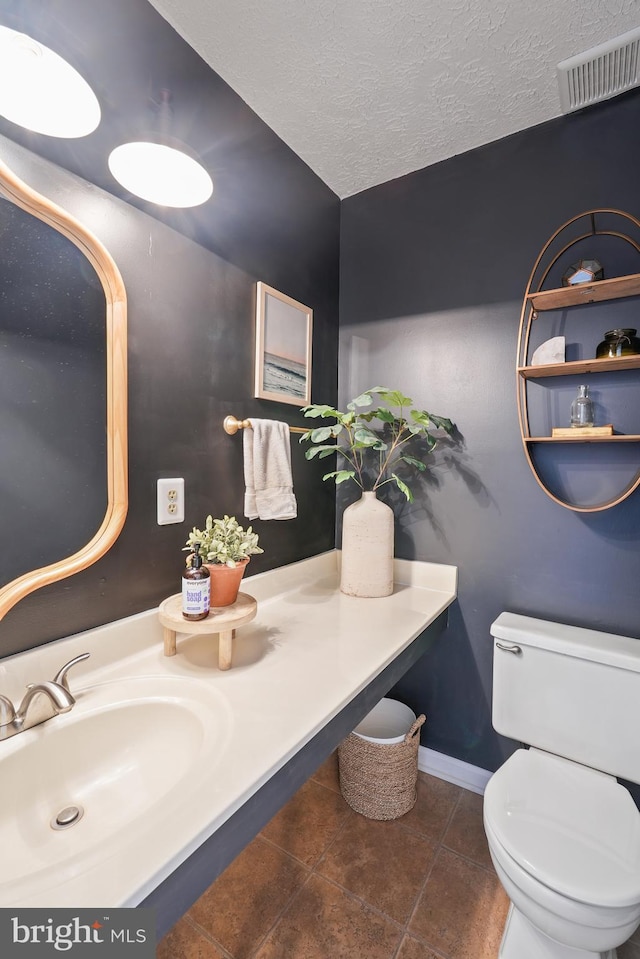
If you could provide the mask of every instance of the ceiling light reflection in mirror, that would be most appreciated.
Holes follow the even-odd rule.
[[[100,121],[101,113],[98,101],[90,86],[68,62],[48,48],[27,35],[20,33],[0,25],[0,114],[8,120],[34,132],[54,137],[67,138],[83,137],[95,130]]]

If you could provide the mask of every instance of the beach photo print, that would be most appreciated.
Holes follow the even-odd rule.
[[[311,403],[311,355],[313,310],[299,302],[263,283],[257,282],[255,397],[264,399],[289,403],[301,407]]]

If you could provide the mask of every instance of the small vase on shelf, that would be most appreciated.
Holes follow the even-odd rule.
[[[570,412],[570,425],[575,428],[590,427],[594,426],[594,411],[593,402],[589,394],[589,387],[586,385],[579,385],[578,392],[571,405]]]

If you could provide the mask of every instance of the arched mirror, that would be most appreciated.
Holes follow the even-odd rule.
[[[127,512],[126,292],[117,266],[100,241],[71,215],[27,186],[0,161],[0,478],[0,619],[28,593],[84,570],[107,552],[121,531]]]

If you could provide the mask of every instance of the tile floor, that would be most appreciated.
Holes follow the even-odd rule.
[[[497,959],[508,902],[493,869],[483,831],[481,796],[420,772],[416,807],[395,822],[372,821],[353,812],[340,795],[335,755],[304,785],[160,942],[156,959]],[[633,941],[618,949],[618,959],[640,959],[640,931]]]

